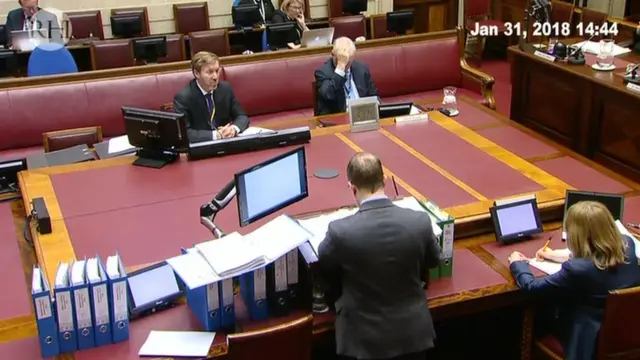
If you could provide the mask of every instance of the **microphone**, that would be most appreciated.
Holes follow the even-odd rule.
[[[210,203],[205,204],[200,207],[200,222],[217,237],[220,238],[225,235],[215,224],[213,220],[218,212],[226,207],[236,195],[235,179],[225,185],[211,201]]]

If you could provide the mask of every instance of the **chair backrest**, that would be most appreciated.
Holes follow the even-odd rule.
[[[77,64],[68,49],[61,44],[55,43],[45,43],[37,46],[30,55],[28,63],[28,76],[33,76],[52,75],[78,72]]]
[[[76,39],[84,39],[93,38],[103,40],[104,38],[102,15],[100,10],[88,10],[90,11],[66,12],[72,27],[72,36]]]
[[[600,28],[607,20],[609,14],[602,12],[586,8],[582,8],[582,16],[581,21],[585,28],[591,24],[597,28]],[[592,41],[599,41],[602,37],[601,35],[592,37]],[[584,37],[591,37],[586,33]]]
[[[551,20],[552,23],[572,23],[572,20],[575,6],[573,3],[555,0],[552,0]]]
[[[350,16],[345,16],[334,18],[329,19],[329,25],[335,29],[334,34],[334,39],[341,37],[347,37],[355,41],[359,37],[366,37],[366,20],[364,15],[354,15]]]
[[[268,353],[267,357],[280,360],[311,360],[313,316],[308,315],[304,317],[284,324],[260,330],[230,335],[228,337],[228,357],[232,360],[258,359],[263,357]]]
[[[208,51],[214,53],[220,57],[226,56],[230,55],[230,47],[228,33],[227,29],[216,29],[210,30],[193,32],[189,34],[190,40],[190,46],[191,56],[201,51]]]
[[[464,5],[464,15],[465,19],[475,19],[475,20],[487,18],[491,16],[491,0],[465,0]]]
[[[186,35],[192,32],[210,30],[209,17],[208,2],[196,2],[194,3],[174,4],[173,7],[176,33]]]
[[[101,126],[92,126],[90,127],[80,128],[63,130],[47,132],[43,134],[43,143],[44,151],[47,152],[55,151],[79,145],[85,144],[92,148],[94,144],[102,142],[103,138]]]
[[[639,329],[640,319],[640,311],[636,310],[640,302],[640,287],[634,287],[634,288],[612,291],[607,298],[603,320],[599,335],[598,346],[598,360],[612,359],[640,359],[640,333]]]
[[[100,70],[117,68],[134,66],[135,62],[131,48],[130,40],[126,39],[112,39],[114,40],[93,41],[90,46],[90,50],[93,70]]]

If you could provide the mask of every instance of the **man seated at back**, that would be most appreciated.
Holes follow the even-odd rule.
[[[423,284],[427,276],[428,269],[440,265],[441,249],[432,227],[430,217],[425,213],[398,207],[384,195],[384,178],[382,164],[378,158],[368,153],[357,153],[349,162],[347,168],[348,185],[359,207],[355,214],[330,223],[324,239],[318,248],[319,267],[330,288],[341,294],[335,303],[336,312],[335,329],[337,353],[346,359],[363,359],[426,360],[427,350],[434,346],[435,332]]]
[[[369,69],[367,65],[354,59],[356,51],[355,45],[351,39],[342,37],[335,40],[332,52],[332,57],[323,64],[320,68],[315,71],[315,75],[317,96],[317,115],[324,115],[345,112],[347,108],[348,101],[365,97],[378,96],[378,91],[371,77]]]
[[[234,137],[249,127],[249,119],[234,94],[230,84],[219,79],[221,69],[218,57],[213,53],[202,51],[193,56],[191,62],[192,71],[195,78],[177,93],[174,98],[174,112],[185,114],[189,139],[191,143]]]

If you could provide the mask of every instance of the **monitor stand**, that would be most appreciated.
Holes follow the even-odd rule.
[[[138,157],[133,163],[133,165],[138,166],[154,168],[158,169],[164,167],[164,166],[174,162],[179,158],[179,154],[161,151],[139,150],[137,153]]]

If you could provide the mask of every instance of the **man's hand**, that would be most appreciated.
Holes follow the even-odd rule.
[[[236,132],[235,127],[233,127],[231,123],[230,123],[226,125],[218,128],[218,130],[224,139],[228,138],[232,138],[236,136]]]
[[[342,71],[346,71],[349,65],[351,59],[350,58],[350,54],[347,50],[343,49],[340,49],[336,55],[337,61],[336,67]]]
[[[516,251],[515,251],[509,256],[508,260],[510,264],[517,261],[528,261],[529,259],[521,253]]]

